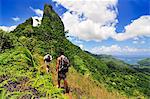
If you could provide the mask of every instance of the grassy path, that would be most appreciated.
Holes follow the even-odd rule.
[[[97,82],[93,80],[92,79],[91,77],[84,75],[79,74],[73,67],[69,68],[69,72],[67,74],[68,85],[70,90],[69,93],[63,94],[69,98],[67,99],[126,99],[126,97],[120,95],[119,93],[115,92],[108,92],[104,86],[102,86]],[[55,86],[57,86],[57,76],[55,66],[56,66],[56,62],[54,59],[50,65],[50,72],[52,76],[53,84]],[[40,64],[42,67],[40,68],[46,69],[46,67],[43,61],[43,59],[41,56],[40,60]],[[63,85],[63,82],[61,82],[61,85]]]

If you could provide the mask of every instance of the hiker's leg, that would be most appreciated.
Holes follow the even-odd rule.
[[[60,88],[60,82],[61,80],[60,73],[58,73],[58,88]]]
[[[49,69],[50,65],[49,67],[50,62],[45,61],[46,67],[46,72],[49,73]]]
[[[67,80],[65,78],[64,80],[64,88],[67,88],[68,86]]]
[[[58,80],[58,88],[60,88],[60,81],[62,80]]]
[[[49,66],[47,64],[46,70],[48,74],[49,72]]]
[[[69,89],[68,84],[66,79],[64,79],[64,85],[65,93],[69,93]]]

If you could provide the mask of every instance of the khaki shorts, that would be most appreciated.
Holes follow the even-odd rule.
[[[46,61],[45,60],[45,64],[48,65],[51,63]]]

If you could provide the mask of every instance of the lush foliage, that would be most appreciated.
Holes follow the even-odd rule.
[[[10,34],[1,30],[0,31],[0,52],[6,49],[9,49],[13,47],[13,39],[12,39]]]
[[[146,66],[150,67],[150,58],[148,58],[138,61],[138,64],[142,66]]]
[[[28,19],[25,23],[19,25],[13,32],[9,33],[5,33],[2,31],[0,31],[0,37],[3,38],[1,42],[2,42],[0,46],[2,50],[0,54],[0,77],[1,97],[7,97],[11,98],[12,97],[29,98],[44,97],[49,98],[47,97],[55,98],[53,97],[66,98],[62,94],[62,90],[56,88],[53,84],[51,74],[47,74],[43,72],[39,69],[41,64],[40,63],[39,57],[43,56],[48,53],[52,55],[54,59],[58,56],[60,51],[64,51],[66,56],[70,59],[71,64],[76,70],[80,74],[88,76],[92,78],[102,84],[104,84],[107,89],[111,91],[118,90],[119,92],[128,96],[141,97],[148,97],[150,92],[150,85],[149,87],[150,79],[150,73],[145,74],[142,72],[129,67],[129,65],[119,60],[114,59],[110,56],[105,57],[103,56],[96,56],[89,53],[83,51],[77,46],[73,45],[70,41],[66,39],[64,30],[64,26],[60,18],[53,10],[51,6],[45,5],[44,9],[44,13],[41,25],[37,27],[33,27],[32,24],[33,23],[32,18]]]
[[[149,92],[150,85],[149,87],[150,79],[149,73],[145,74],[145,73],[142,72],[144,71],[140,71],[131,67],[127,64],[110,56],[110,58],[109,59],[107,55],[103,55],[97,56],[99,55],[92,55],[95,57],[99,59],[99,60],[103,60],[103,62],[107,65],[109,69],[108,68],[106,75],[105,73],[106,78],[105,76],[105,81],[108,85],[109,86],[108,89],[115,89],[113,88],[117,89],[123,93],[127,94],[129,96],[139,96],[139,98],[141,94],[141,97],[147,95],[145,96],[149,96],[149,95],[150,90]]]

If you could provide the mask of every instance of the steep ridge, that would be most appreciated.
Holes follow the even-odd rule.
[[[135,70],[131,69],[126,66],[123,68],[118,67],[116,63],[110,64],[112,63],[106,63],[94,57],[90,54],[81,50],[78,46],[74,45],[68,40],[66,39],[65,34],[63,22],[62,22],[60,17],[55,12],[50,5],[46,4],[44,7],[44,13],[41,25],[34,27],[32,26],[33,22],[32,18],[30,18],[24,23],[19,25],[15,30],[10,33],[1,32],[5,34],[11,35],[10,37],[13,41],[13,47],[4,50],[3,53],[0,53],[0,69],[1,73],[0,78],[0,86],[2,90],[4,96],[11,97],[8,93],[12,92],[11,93],[12,96],[20,97],[24,99],[28,99],[32,97],[35,98],[40,98],[44,97],[49,98],[67,98],[62,93],[61,89],[56,88],[56,77],[53,76],[53,73],[47,74],[41,66],[43,67],[42,58],[45,54],[50,53],[53,57],[52,67],[52,71],[55,71],[55,60],[58,56],[60,51],[64,51],[66,56],[68,57],[70,61],[72,66],[68,74],[68,80],[72,96],[78,99],[83,98],[89,98],[87,97],[99,99],[114,98],[114,99],[118,98],[126,98],[118,94],[128,95],[126,96],[131,97],[148,97],[149,89],[149,83],[150,79],[149,76]],[[22,90],[15,86],[19,86],[22,85]],[[23,77],[27,78],[22,80]],[[112,92],[108,92],[108,90]],[[12,94],[15,92],[16,94]]]
[[[77,72],[73,67],[72,65],[68,73],[67,74],[67,78],[69,86],[70,92],[69,90],[69,94],[64,94],[68,97],[66,98],[73,99],[78,99],[83,98],[88,99],[86,98],[90,99],[94,99],[92,98],[97,99],[125,99],[127,98],[122,96],[117,92],[116,91],[112,93],[113,92],[108,92],[105,87],[101,85],[96,81],[94,81],[91,77],[83,75]],[[50,72],[52,76],[52,80],[53,80],[52,82],[54,86],[57,86],[57,75],[55,65],[56,67],[56,60],[52,60],[54,61],[52,62],[50,68]],[[39,59],[40,61],[40,67],[38,68],[43,69],[44,72],[46,72],[44,68],[46,68],[46,67],[43,61],[43,57],[41,55]],[[63,81],[62,84],[63,86]]]

